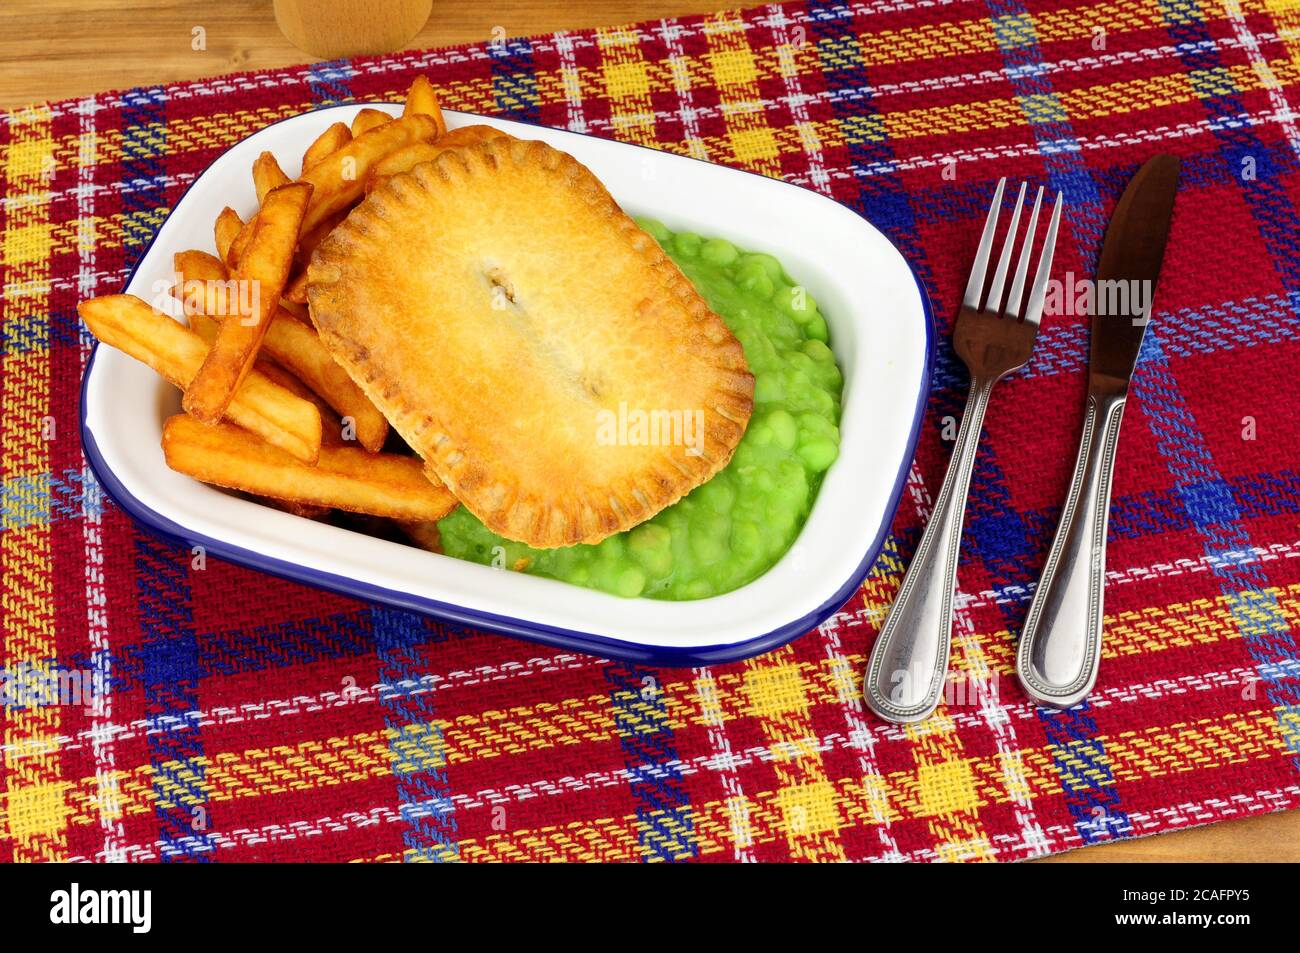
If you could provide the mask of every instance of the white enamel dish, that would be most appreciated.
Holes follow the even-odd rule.
[[[573,155],[593,170],[628,212],[657,218],[672,229],[728,238],[743,249],[773,253],[820,304],[844,378],[841,449],[794,547],[776,566],[741,590],[699,601],[630,600],[552,580],[498,570],[293,516],[197,482],[166,468],[160,447],[162,422],[179,409],[179,394],[147,367],[110,347],[96,347],[82,383],[82,440],[92,468],[111,497],[142,525],[227,560],[334,591],[582,652],[664,665],[704,664],[740,659],[777,647],[821,623],[839,608],[861,582],[884,542],[911,460],[929,383],[932,343],[930,307],[908,263],[881,233],[853,211],[817,193],[775,180],[688,158],[579,134],[448,112],[448,126],[487,123],[522,138],[540,139]],[[162,226],[123,290],[177,313],[168,296],[174,251],[212,247],[212,220],[228,204],[246,217],[257,208],[249,169],[262,150],[273,151],[291,177],[307,144],[334,121],[348,122],[362,105],[398,112],[392,103],[325,107],[266,127],[230,149],[197,179]]]

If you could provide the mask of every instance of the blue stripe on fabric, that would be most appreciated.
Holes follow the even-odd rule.
[[[1180,58],[1210,118],[1227,174],[1234,177],[1269,249],[1271,260],[1289,294],[1300,294],[1300,221],[1288,190],[1288,178],[1281,165],[1275,161],[1278,153],[1265,147],[1250,124],[1240,121],[1246,113],[1245,103],[1226,70],[1197,0],[1158,0],[1168,33],[1178,47]],[[1252,180],[1242,179],[1242,173],[1248,163],[1254,164],[1255,174]]]
[[[353,97],[351,83],[356,71],[347,60],[321,61],[312,65],[307,74],[307,83],[312,104],[323,106],[351,102]]]
[[[0,480],[0,525],[5,529],[17,529],[33,526],[47,525],[68,520],[79,520],[88,514],[93,515],[114,504],[105,501],[105,496],[86,484],[93,481],[86,471],[68,468],[56,475],[49,473],[19,475]]]
[[[298,619],[247,629],[236,629],[199,634],[201,677],[226,676],[276,670],[328,660],[363,657],[373,651],[372,622],[368,608],[307,619]],[[112,690],[118,692],[140,690],[143,686],[144,670],[140,652],[132,645],[117,648],[113,657]],[[476,636],[475,630],[429,620],[426,636],[430,643]],[[86,653],[71,653],[60,656],[72,668],[81,669],[90,665]]]
[[[147,744],[154,775],[150,783],[155,797],[154,810],[160,826],[161,860],[209,860],[216,846],[210,833],[213,825],[205,785],[206,770],[200,729],[191,714],[199,708],[199,687],[202,675],[191,607],[188,552],[162,540],[141,534],[135,538],[135,576],[141,636],[137,650],[149,729]]]
[[[1270,294],[1215,304],[1167,311],[1156,310],[1145,340],[1155,337],[1170,357],[1187,357],[1300,340],[1300,307],[1286,295]],[[1089,331],[1087,325],[1054,321],[1042,326],[1026,373],[1036,376],[1078,372],[1086,368],[1089,354]],[[962,389],[965,385],[966,373],[960,363],[954,360],[936,367],[935,386],[942,389]]]
[[[1160,7],[1167,29],[1210,117],[1226,172],[1234,177],[1262,237],[1294,313],[1300,313],[1300,222],[1279,163],[1274,162],[1277,153],[1266,149],[1250,124],[1242,121],[1246,105],[1226,70],[1197,0],[1161,0]],[[1161,348],[1158,359],[1150,363],[1145,385],[1164,401],[1163,412],[1152,415],[1152,428],[1160,433],[1158,444],[1176,478],[1176,484],[1210,556],[1250,548],[1250,537],[1217,469]],[[1214,563],[1223,594],[1234,602],[1234,617],[1272,704],[1278,708],[1279,728],[1296,769],[1300,771],[1300,680],[1277,676],[1280,663],[1297,657],[1296,639],[1271,594],[1263,591],[1268,585],[1267,575],[1259,564],[1229,560]],[[1255,177],[1246,180],[1241,174],[1253,162]]]
[[[501,117],[518,121],[535,124],[540,121],[540,95],[536,77],[532,47],[527,39],[507,39],[487,44],[491,66],[494,106]]]
[[[459,860],[458,830],[447,772],[445,739],[436,719],[432,693],[420,689],[423,667],[418,658],[418,648],[428,640],[429,632],[422,616],[376,605],[370,611],[381,681],[392,688],[379,699],[384,711],[385,725],[393,735],[389,743],[399,802],[399,812],[405,824],[403,839],[407,849],[403,859],[409,862],[446,862]]]
[[[1069,230],[1081,249],[1100,248],[1106,222],[1100,191],[1081,155],[1077,136],[1045,70],[1032,18],[1019,0],[986,0],[1008,77],[1044,162],[1050,189],[1063,195],[1068,212]],[[1038,708],[1036,713],[1050,736],[1068,731],[1072,739],[1069,749],[1053,745],[1053,755],[1078,832],[1086,844],[1131,831],[1130,819],[1120,806],[1115,782],[1086,702],[1071,712],[1061,713]],[[1029,540],[1023,522],[1011,527],[1006,518],[990,513],[982,544],[1007,567],[1014,552],[1027,553]],[[1088,753],[1088,770],[1070,774],[1081,751]],[[1023,607],[1008,603],[1003,610],[1019,615]],[[987,467],[997,468],[990,452]],[[1023,623],[1023,617],[1016,619],[1016,631]],[[1068,347],[1072,344],[1066,336],[1061,342]],[[1024,568],[1017,575],[1024,582]]]
[[[1041,565],[1056,522],[1036,514],[1020,514],[1012,505],[1005,478],[991,446],[985,446],[976,458],[963,537],[963,562],[980,562],[998,588],[1010,585],[1025,586],[1035,568]],[[1087,844],[1132,833],[1130,818],[1121,807],[1112,772],[1087,703],[1065,712],[1036,711],[1050,744],[1065,800],[1075,821],[1075,828]],[[997,603],[1010,631],[1020,631],[1028,605],[1008,599]]]
[[[134,268],[158,228],[158,210],[167,205],[165,178],[166,93],[163,87],[134,88],[123,94],[121,104],[122,140],[121,149],[122,215],[123,244],[127,252],[125,264]]]
[[[1040,717],[1059,777],[1065,803],[1085,844],[1093,844],[1131,835],[1133,831],[1131,820],[1121,805],[1114,779],[1090,706],[1084,704],[1065,711],[1051,712],[1050,716]]]
[[[857,36],[853,31],[853,18],[841,4],[814,0],[807,8],[810,25],[810,40],[818,50],[819,62],[834,115],[840,127],[851,164],[856,169],[875,168],[891,174],[875,177],[857,176],[858,193],[848,198],[847,204],[883,231],[912,264],[926,289],[934,289],[933,277],[917,227],[917,217],[907,193],[897,175],[896,156],[886,134],[883,119],[872,88]]]
[[[1268,576],[1257,561],[1233,560],[1230,553],[1249,549],[1252,544],[1230,484],[1221,477],[1195,419],[1181,393],[1163,350],[1158,345],[1139,367],[1132,386],[1143,403],[1157,447],[1174,480],[1175,491],[1203,542],[1206,554],[1213,557],[1211,569],[1220,580],[1220,590],[1230,601],[1234,618],[1259,675],[1270,703],[1278,709],[1278,727],[1294,766],[1300,771],[1300,680],[1287,673],[1283,664],[1300,656],[1300,652],[1288,621],[1270,592]]]
[[[1062,194],[1069,211],[1070,228],[1082,248],[1099,247],[1105,229],[1106,221],[1100,194],[1091,172],[1081,156],[1080,146],[1068,116],[1053,87],[1049,73],[1045,70],[1032,19],[1020,0],[987,0],[986,5],[990,14],[1008,78],[1041,154],[1051,190]]]
[[[409,862],[440,862],[457,860],[459,855],[456,820],[446,770],[446,749],[442,731],[434,721],[433,695],[418,690],[422,668],[417,657],[418,647],[430,640],[431,630],[422,616],[378,605],[369,608],[370,637],[377,653],[380,680],[393,688],[379,695],[386,726],[392,734],[389,742],[406,850],[403,859]],[[332,617],[333,626],[319,627],[307,622],[298,637],[278,643],[276,664],[291,664],[322,650],[352,652],[362,647],[362,619],[349,615]],[[315,64],[307,79],[313,101],[321,105],[351,101],[353,69],[345,60]],[[244,656],[245,665],[267,666],[268,642],[254,637]]]
[[[610,662],[603,673],[609,686],[614,721],[636,805],[638,840],[643,861],[676,862],[698,857],[698,848],[690,806],[663,691],[653,671],[632,664]]]
[[[161,857],[164,861],[209,860],[215,846],[210,833],[212,826],[204,780],[203,748],[199,729],[183,717],[197,707],[201,668],[191,608],[188,552],[154,537],[135,537],[136,590],[140,608],[141,639],[138,647],[147,716],[154,727],[148,738],[156,816],[160,825]],[[165,173],[166,92],[160,87],[132,89],[121,96],[122,141],[121,181],[132,186],[122,192],[123,240],[127,261],[134,263],[153,239],[156,210],[166,205]]]

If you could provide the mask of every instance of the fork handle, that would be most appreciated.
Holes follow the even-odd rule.
[[[872,651],[863,693],[870,708],[887,721],[898,723],[919,722],[930,715],[940,702],[948,669],[955,580],[967,493],[986,409],[996,380],[973,379],[949,466],[931,516],[893,606]]]
[[[1017,650],[1017,676],[1024,690],[1036,703],[1053,708],[1068,708],[1082,701],[1095,685],[1101,656],[1106,537],[1114,458],[1125,402],[1123,398],[1093,396],[1089,397],[1084,430],[1070,489],[1047,560],[1031,604]]]

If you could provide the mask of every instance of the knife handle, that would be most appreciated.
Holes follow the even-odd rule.
[[[1070,489],[1049,555],[1030,606],[1017,651],[1017,671],[1020,684],[1032,700],[1050,708],[1067,708],[1081,702],[1095,686],[1101,656],[1106,537],[1114,458],[1125,402],[1124,397],[1100,397],[1094,394],[1089,397],[1084,430]]]

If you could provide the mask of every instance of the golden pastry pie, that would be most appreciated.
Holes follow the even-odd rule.
[[[650,517],[717,473],[730,459],[752,411],[753,381],[739,343],[656,242],[623,213],[597,178],[575,159],[540,142],[502,139],[446,152],[381,184],[315,252],[308,275],[309,310],[323,341],[441,482],[493,532],[540,548],[597,542]]]
[[[392,175],[411,170],[415,165],[432,160],[448,149],[465,147],[494,139],[512,138],[505,133],[490,126],[478,124],[459,127],[430,142],[417,142],[389,154],[375,164],[368,174],[366,192],[371,191]]]

